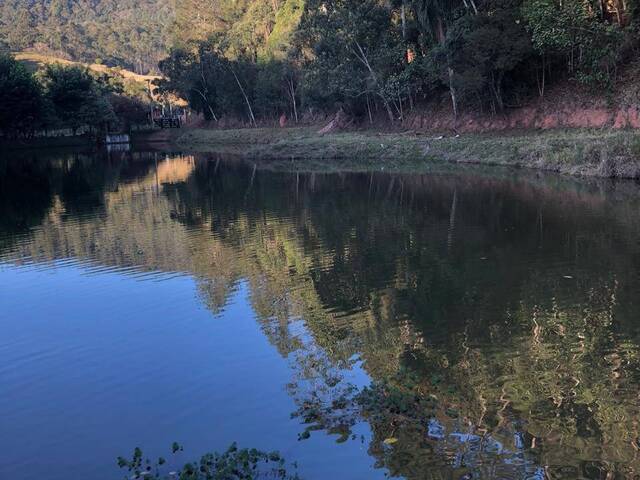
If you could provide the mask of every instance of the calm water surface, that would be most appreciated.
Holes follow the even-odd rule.
[[[296,170],[296,166],[256,165],[217,157],[121,153],[40,155],[1,158],[0,162],[0,479],[122,479],[114,459],[140,446],[150,456],[167,455],[174,440],[186,447],[172,462],[184,462],[232,443],[281,452],[305,479],[446,478],[627,478],[640,474],[640,187],[627,183],[590,182],[511,171],[440,170],[422,174],[385,173],[315,173]]]

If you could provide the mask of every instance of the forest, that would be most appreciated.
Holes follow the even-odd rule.
[[[176,29],[169,57],[159,65],[166,79],[163,87],[188,97],[192,106],[214,121],[223,116],[244,117],[247,123],[283,114],[297,121],[301,115],[342,110],[362,120],[398,122],[414,109],[446,101],[455,117],[463,109],[495,114],[537,97],[543,97],[552,83],[571,82],[599,93],[613,91],[620,77],[620,67],[637,56],[638,37],[634,5],[625,1],[543,0],[305,0],[235,2],[191,0],[176,12]],[[190,12],[211,12],[211,18],[193,17]]]
[[[29,49],[53,53],[63,58],[90,63],[103,61],[109,64],[131,69],[141,73],[155,70],[158,62],[165,54],[170,37],[174,9],[169,0],[6,0],[0,3],[0,43],[14,51]]]
[[[8,54],[0,54],[0,135],[9,139],[32,137],[37,133],[48,135],[54,130],[67,129],[72,135],[87,134],[95,138],[111,130],[126,128],[133,124],[146,123],[148,109],[143,92],[130,83],[125,84],[120,77],[106,73],[99,74],[79,65],[50,64],[35,72],[30,71],[24,64]]]
[[[634,0],[188,0],[174,3],[167,0],[28,0],[11,0],[0,6],[0,42],[10,51],[30,49],[52,52],[74,60],[98,62],[163,74],[156,86],[159,92],[177,93],[208,121],[232,120],[249,126],[283,117],[295,123],[340,111],[363,122],[399,123],[413,110],[444,104],[455,118],[462,110],[494,115],[546,95],[552,85],[563,84],[611,97],[621,81],[623,70],[633,69],[639,51],[638,9]]]

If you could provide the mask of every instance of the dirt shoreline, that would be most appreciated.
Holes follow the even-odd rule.
[[[580,129],[533,131],[518,131],[448,135],[450,136],[411,132],[384,133],[365,130],[350,131],[319,135],[317,127],[263,128],[226,130],[216,129],[187,129],[161,133],[156,141],[168,142],[182,149],[197,152],[231,153],[253,159],[294,159],[299,162],[324,160],[341,161],[351,166],[355,164],[379,167],[441,162],[510,166],[550,171],[571,175],[610,178],[640,178],[640,132],[629,129]]]

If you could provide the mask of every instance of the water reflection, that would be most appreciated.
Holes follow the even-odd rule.
[[[446,171],[425,174],[305,172],[212,157],[116,153],[107,156],[61,155],[49,160],[29,158],[0,161],[0,261],[15,266],[79,264],[96,274],[107,271],[138,278],[157,280],[183,274],[195,279],[200,300],[212,313],[222,316],[243,284],[264,336],[290,364],[292,378],[287,388],[305,432],[330,431],[340,443],[357,441],[353,428],[364,420],[370,425],[369,454],[392,475],[408,478],[611,478],[639,473],[638,390],[640,383],[638,309],[640,246],[639,199],[635,185],[585,182],[528,174]],[[363,401],[364,382],[348,377],[355,366],[367,373],[372,385]]]

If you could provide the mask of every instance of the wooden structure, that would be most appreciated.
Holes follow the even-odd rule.
[[[187,117],[187,113],[185,109],[179,108],[167,108],[163,105],[159,105],[152,108],[151,117],[152,123],[163,129],[168,128],[181,128],[186,123]]]
[[[182,124],[180,117],[176,116],[163,116],[154,119],[154,123],[159,127],[163,129],[168,128],[181,128]]]

